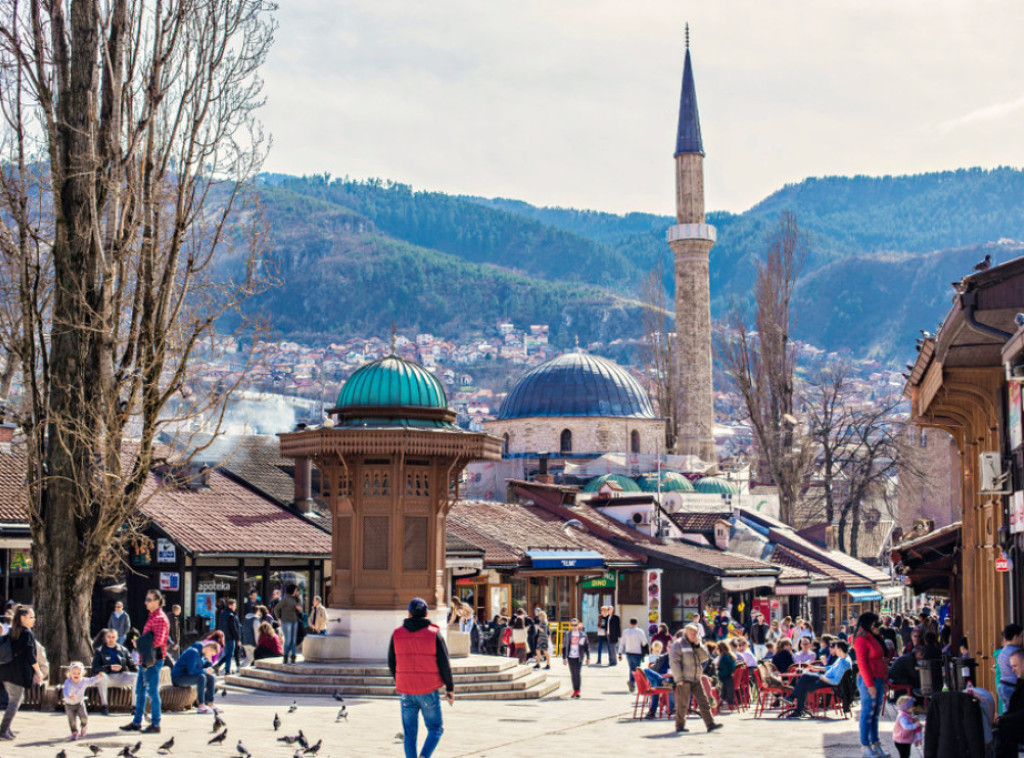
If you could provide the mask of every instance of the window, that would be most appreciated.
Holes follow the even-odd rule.
[[[560,441],[560,453],[572,453],[572,431],[566,429],[561,432]]]
[[[640,434],[638,430],[633,430],[630,434],[630,452],[634,454],[640,454]]]
[[[389,566],[388,553],[389,531],[389,517],[377,517],[365,516],[363,520],[363,557],[362,566],[363,570],[388,570]]]
[[[503,438],[502,453],[503,457],[507,457],[509,452],[510,437],[508,433],[504,433]]]

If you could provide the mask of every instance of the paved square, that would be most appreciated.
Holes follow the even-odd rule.
[[[626,665],[584,667],[582,698],[570,700],[567,669],[557,660],[550,673],[563,684],[555,694],[539,701],[456,701],[455,706],[444,705],[445,732],[435,756],[443,758],[570,756],[593,758],[608,756],[714,756],[718,758],[849,758],[861,755],[855,719],[780,721],[771,716],[754,720],[752,712],[723,715],[724,729],[706,735],[698,716],[693,718],[691,733],[676,736],[672,721],[632,721],[633,697],[626,692]],[[291,696],[231,693],[217,699],[229,728],[226,740],[219,746],[207,746],[214,717],[190,714],[167,714],[161,736],[120,733],[117,728],[131,719],[123,715],[90,715],[90,734],[84,741],[70,742],[64,713],[24,711],[14,720],[15,742],[0,743],[1,758],[50,758],[64,748],[69,758],[92,756],[89,745],[102,747],[99,757],[113,758],[124,746],[143,741],[139,757],[158,756],[157,746],[175,735],[174,756],[237,756],[236,746],[240,738],[254,758],[292,758],[296,749],[277,741],[277,737],[296,734],[300,728],[312,742],[324,739],[319,758],[402,756],[401,726],[397,699],[347,699],[348,721],[335,722],[338,706],[330,697],[299,697],[297,712],[288,714]],[[881,730],[884,745],[891,749],[891,720],[886,717]],[[282,719],[281,731],[274,733],[272,724],[276,712]]]

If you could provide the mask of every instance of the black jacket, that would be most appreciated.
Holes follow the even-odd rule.
[[[607,639],[612,645],[616,644],[622,635],[620,616],[613,614],[608,617],[607,634]]]
[[[454,692],[454,685],[446,643],[439,633],[437,633],[435,650],[437,667],[441,678],[445,686],[446,692]],[[419,631],[430,626],[431,622],[425,618],[406,618],[402,625],[410,632]],[[397,668],[397,660],[394,645],[393,635],[389,644],[388,657],[388,665],[393,678]]]
[[[95,649],[91,665],[93,673],[101,671],[107,674],[115,673],[135,672],[136,667],[128,651],[124,646],[117,644],[112,649],[104,644]],[[111,665],[121,665],[121,670],[117,672],[111,670]]]
[[[764,645],[769,627],[769,625],[762,623],[758,624],[751,622],[748,634],[749,639],[752,644],[757,644]]]
[[[917,661],[913,652],[908,652],[895,659],[889,668],[889,680],[895,684],[908,684],[917,689],[920,685],[920,678],[917,669]]]
[[[11,639],[11,644],[13,656],[12,660],[0,667],[0,681],[9,682],[27,688],[32,687],[34,674],[33,664],[37,662],[37,650],[33,633],[27,629],[22,629],[18,639]]]
[[[964,692],[938,692],[933,697],[927,714],[924,739],[924,758],[984,758],[985,750],[982,709],[976,698]]]
[[[226,641],[241,641],[241,624],[236,614],[226,608],[220,612],[218,619],[217,629],[223,632]]]
[[[1024,733],[1024,680],[1019,680],[1010,698],[1006,712],[1000,716],[998,724],[1000,731],[1013,729],[1016,734],[1020,734]]]

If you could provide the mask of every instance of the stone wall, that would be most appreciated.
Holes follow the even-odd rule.
[[[630,446],[631,432],[638,431],[640,438],[640,454],[650,455],[665,452],[665,421],[660,419],[647,419],[600,417],[534,417],[530,418],[488,421],[483,424],[485,431],[500,438],[509,434],[508,452],[513,454],[520,453],[559,453],[561,433],[566,429],[572,431],[572,454],[595,454],[632,452]]]

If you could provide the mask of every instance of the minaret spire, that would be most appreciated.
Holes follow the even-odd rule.
[[[705,223],[703,168],[704,155],[689,44],[688,23],[685,30],[685,52],[676,146],[674,156],[676,180],[676,225],[669,228],[667,238],[675,258],[676,312],[675,449],[678,454],[696,456],[706,463],[716,463],[713,427],[714,423],[709,276],[709,254],[716,238],[715,228]]]

